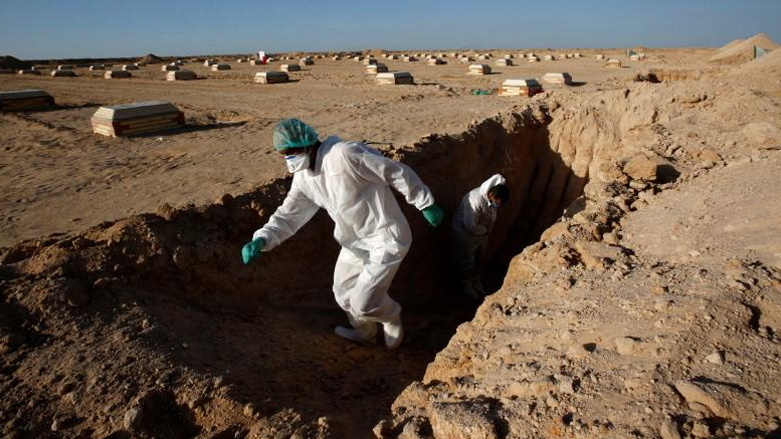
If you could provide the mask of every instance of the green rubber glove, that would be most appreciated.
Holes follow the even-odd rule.
[[[442,222],[444,215],[443,211],[438,205],[434,204],[422,210],[423,217],[429,222],[429,224],[434,227],[438,227]]]
[[[264,248],[266,243],[263,238],[258,238],[244,245],[242,249],[242,258],[245,265],[250,263],[256,259],[260,257],[262,249]]]

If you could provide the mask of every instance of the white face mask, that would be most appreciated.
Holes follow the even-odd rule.
[[[310,164],[309,153],[303,153],[296,155],[290,155],[285,157],[286,163],[288,167],[289,172],[294,173],[308,168]]]

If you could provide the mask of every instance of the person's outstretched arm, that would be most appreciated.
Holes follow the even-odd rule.
[[[253,239],[262,238],[264,241],[263,251],[269,251],[277,246],[292,236],[312,218],[320,208],[306,196],[296,185],[295,181],[282,204],[269,219],[267,223],[260,229],[254,232]]]
[[[407,202],[421,211],[435,204],[433,195],[431,191],[411,168],[404,164],[385,157],[375,150],[360,144],[354,143],[344,150],[347,159],[357,174],[366,180],[389,185],[402,194]]]

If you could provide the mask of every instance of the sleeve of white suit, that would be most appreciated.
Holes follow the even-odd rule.
[[[316,204],[309,199],[296,185],[295,180],[292,186],[281,206],[280,205],[264,226],[253,234],[253,240],[259,238],[263,238],[266,243],[263,252],[271,250],[292,236],[314,216],[319,208]]]
[[[413,170],[405,164],[386,158],[378,152],[360,144],[352,144],[343,151],[355,171],[363,178],[376,183],[389,185],[405,197],[406,201],[420,210],[424,209],[434,204],[434,197],[430,190]]]

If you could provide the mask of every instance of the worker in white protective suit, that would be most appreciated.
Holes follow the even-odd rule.
[[[376,150],[360,143],[342,141],[338,136],[332,136],[320,142],[314,129],[297,119],[286,119],[276,124],[273,134],[274,147],[285,159],[293,178],[292,185],[284,201],[264,226],[253,234],[253,240],[242,248],[243,261],[247,264],[258,258],[262,252],[271,251],[294,234],[311,219],[320,208],[324,208],[335,223],[334,237],[342,248],[335,266],[333,289],[337,303],[346,313],[352,327],[336,327],[335,334],[355,342],[372,345],[376,340],[378,323],[382,325],[385,345],[392,349],[398,347],[403,338],[400,305],[387,294],[390,284],[412,242],[411,230],[392,192],[391,186],[403,195],[407,202],[419,209],[430,224],[436,227],[442,222],[443,212],[435,203],[431,191],[408,166],[384,157]]]
[[[476,188],[467,193],[462,199],[458,209],[452,221],[454,251],[453,255],[458,286],[464,294],[474,299],[479,299],[486,294],[480,278],[479,271],[480,266],[485,263],[485,258],[488,240],[497,218],[497,211],[509,201],[510,194],[504,177],[499,174],[495,174]]]

